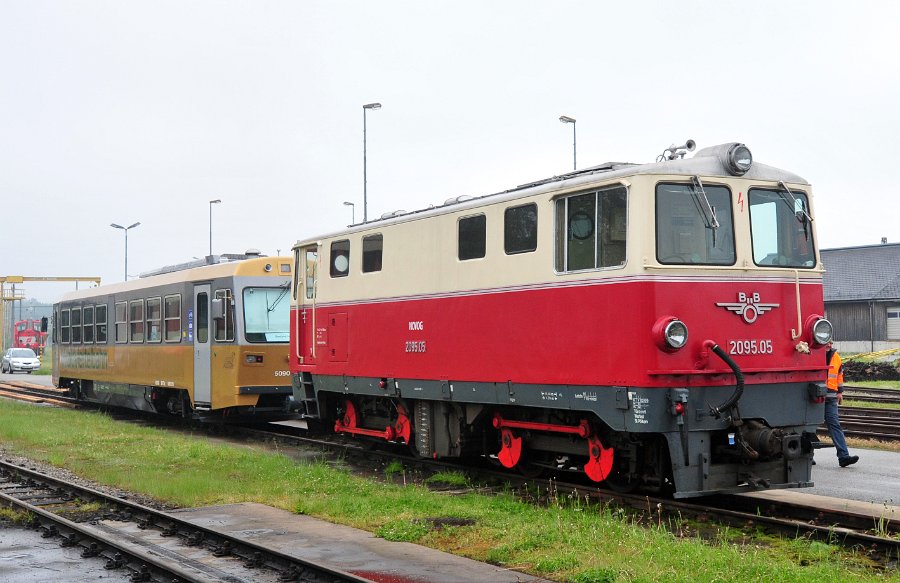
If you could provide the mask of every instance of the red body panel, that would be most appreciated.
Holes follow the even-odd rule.
[[[32,348],[37,354],[45,345],[46,334],[39,331],[40,321],[36,320],[24,320],[15,323],[14,330],[13,347],[22,348]],[[24,325],[24,329],[20,330],[21,329]]]
[[[791,337],[798,326],[796,284],[789,278],[758,280],[680,276],[676,277],[626,277],[508,290],[476,291],[439,296],[316,306],[315,318],[310,307],[292,311],[292,329],[301,331],[291,336],[292,372],[310,372],[314,374],[532,384],[654,386],[727,385],[735,383],[731,371],[714,355],[704,359],[703,341],[711,340],[723,347],[746,373],[746,383],[820,381],[824,375],[824,355],[815,348],[807,355],[795,349],[799,341],[811,342],[806,329],[798,340]],[[687,346],[670,353],[660,349],[651,331],[656,320],[666,315],[680,318],[690,329]],[[802,320],[823,312],[821,280],[799,285]],[[746,317],[717,303],[738,304],[740,294],[770,309],[751,307]],[[298,348],[305,362],[298,362]]]

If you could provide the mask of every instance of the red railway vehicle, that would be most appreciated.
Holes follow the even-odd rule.
[[[13,347],[20,348],[30,348],[38,355],[42,354],[46,343],[46,332],[41,331],[41,320],[22,320],[15,323],[14,330]]]
[[[506,467],[577,470],[614,488],[656,490],[687,497],[727,491],[810,486],[816,426],[823,420],[824,346],[831,338],[832,326],[823,316],[822,268],[816,247],[810,184],[795,174],[753,162],[749,148],[736,142],[708,148],[686,158],[694,143],[669,148],[651,164],[608,163],[477,198],[459,197],[435,208],[394,215],[295,244],[290,358],[295,399],[305,404],[306,416],[334,431],[407,443],[418,455],[430,457],[490,456]]]

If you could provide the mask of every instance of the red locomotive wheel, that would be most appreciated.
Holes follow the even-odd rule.
[[[503,466],[507,468],[513,468],[519,463],[522,453],[522,438],[517,436],[509,429],[505,428],[501,430],[501,449],[498,454],[498,458]]]
[[[600,440],[597,436],[588,437],[589,460],[584,467],[585,472],[594,482],[602,482],[609,476],[612,470],[614,458],[614,452],[613,448],[605,448]]]

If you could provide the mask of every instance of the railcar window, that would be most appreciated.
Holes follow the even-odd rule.
[[[485,257],[486,251],[486,218],[484,214],[470,217],[461,218],[458,223],[458,256],[459,260],[467,260],[481,258]]]
[[[171,295],[164,298],[165,342],[180,342],[181,338],[181,295]]]
[[[620,267],[625,264],[626,246],[627,189],[621,185],[556,200],[556,271],[561,272]]]
[[[206,344],[208,341],[209,302],[207,293],[198,293],[196,296],[196,343]]]
[[[71,344],[81,343],[81,308],[71,308]]]
[[[245,336],[247,341],[253,343],[280,343],[289,341],[289,304],[287,300],[288,284],[278,287],[248,287],[243,290],[243,301]]]
[[[59,325],[60,315],[58,307],[57,307],[54,314],[52,325],[52,336],[51,341],[54,343],[62,343],[59,335]]]
[[[127,342],[127,302],[115,302],[115,343],[123,343]]]
[[[731,197],[730,190],[723,186],[703,185],[702,192],[690,184],[660,183],[656,189],[656,216],[657,260],[664,264],[733,265],[736,261]],[[714,229],[705,210],[706,200],[714,213],[719,226]]]
[[[515,254],[535,251],[537,246],[537,205],[533,203],[521,206],[506,208],[504,216],[504,247],[506,254]]]
[[[107,305],[97,305],[95,308],[95,317],[96,343],[101,344],[105,344],[107,341]]]
[[[161,342],[161,298],[158,297],[154,298],[148,298],[146,302],[146,323],[147,341],[156,343]]]
[[[222,302],[223,312],[221,317],[214,317],[213,321],[214,333],[214,340],[222,342],[230,342],[234,340],[234,303],[231,289],[221,289],[215,291],[214,298]],[[213,315],[218,316],[218,314]]]
[[[94,339],[94,310],[93,306],[85,306],[83,309],[83,336],[82,334],[83,343],[88,344],[93,343]]]
[[[70,309],[65,309],[60,312],[60,342],[64,344],[70,343]]]
[[[751,188],[748,197],[749,202],[753,256],[755,265],[794,268],[812,268],[816,264],[811,225],[808,218],[808,200],[805,193],[792,190],[790,194],[782,191]]]
[[[144,331],[145,327],[144,318],[144,300],[132,300],[129,305],[129,342],[140,343],[144,341]]]
[[[363,238],[363,258],[362,270],[364,273],[381,271],[382,267],[383,237],[380,233],[375,235],[367,236]]]
[[[330,274],[332,278],[337,277],[344,277],[349,274],[350,256],[350,244],[349,240],[334,241],[331,245],[331,251]]]

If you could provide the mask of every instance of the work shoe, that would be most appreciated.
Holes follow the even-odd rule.
[[[859,460],[859,456],[854,455],[843,458],[839,458],[839,463],[840,467],[846,467],[850,465],[854,464]]]

